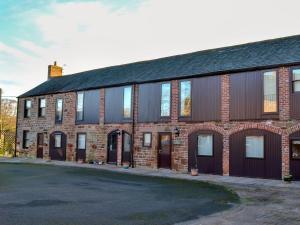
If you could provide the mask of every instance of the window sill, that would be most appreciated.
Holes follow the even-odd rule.
[[[265,158],[261,158],[251,157],[245,157],[245,159],[256,160],[265,160]]]
[[[210,158],[214,157],[214,155],[197,155],[197,157],[201,157]]]

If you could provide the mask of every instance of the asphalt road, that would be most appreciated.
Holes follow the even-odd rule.
[[[163,178],[139,176],[84,168],[77,168],[42,165],[0,163],[0,225],[7,225],[132,225],[150,225],[171,224],[199,218],[229,209],[240,201],[237,195],[221,186],[212,185],[207,183]]]

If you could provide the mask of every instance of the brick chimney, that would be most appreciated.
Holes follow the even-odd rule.
[[[49,65],[48,68],[48,80],[55,77],[61,77],[62,75],[62,67],[58,66],[56,61],[55,60],[54,65]]]

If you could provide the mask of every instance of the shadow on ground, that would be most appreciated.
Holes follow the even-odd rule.
[[[237,195],[224,187],[201,182],[153,177],[147,177],[83,168],[62,167],[43,165],[0,163],[0,213],[1,225],[73,225],[85,224],[94,225],[136,225],[149,224],[153,225],[170,224],[194,219],[229,209],[240,200]]]

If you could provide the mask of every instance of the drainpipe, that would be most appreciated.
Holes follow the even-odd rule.
[[[16,117],[16,124],[15,139],[15,144],[14,157],[17,157],[16,150],[17,152],[17,138],[18,124],[18,116],[19,102],[19,98],[17,98],[17,102]]]
[[[136,90],[136,86],[137,85],[133,84],[133,107],[132,124],[132,135],[131,152],[131,167],[134,168],[134,145],[135,147],[134,143],[135,137],[134,139],[135,135],[135,115],[136,99],[136,93],[135,88]]]

